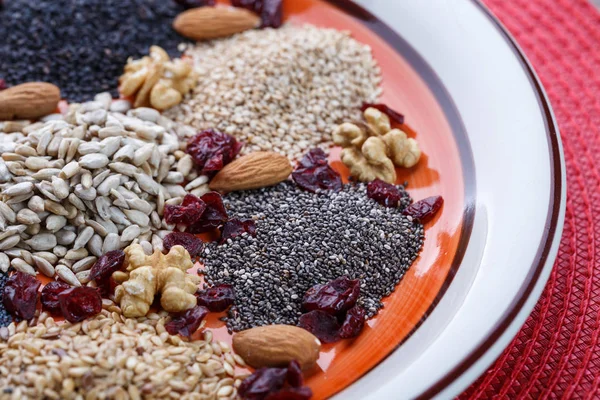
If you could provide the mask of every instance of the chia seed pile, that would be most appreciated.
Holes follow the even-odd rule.
[[[136,58],[146,54],[151,45],[159,45],[173,56],[180,55],[176,47],[185,40],[171,28],[172,19],[184,9],[172,1],[154,0],[8,0],[0,9],[0,79],[5,79],[10,86],[30,81],[46,81],[59,86],[63,97],[76,102],[91,100],[96,93],[110,91],[113,97],[118,97],[117,87],[118,79],[129,56]]]
[[[288,181],[273,187],[252,191],[231,193],[224,198],[229,214],[241,219],[253,218],[257,220],[257,234],[255,238],[246,235],[233,239],[220,246],[215,243],[208,245],[202,258],[205,264],[205,277],[208,284],[224,283],[233,284],[236,294],[236,301],[226,319],[229,331],[237,331],[268,324],[296,324],[301,314],[301,301],[306,290],[315,285],[325,283],[343,275],[361,280],[361,294],[358,304],[362,305],[370,318],[382,308],[381,299],[391,293],[421,250],[424,236],[423,226],[400,212],[412,201],[401,186],[403,196],[400,209],[386,208],[367,197],[365,184],[347,185],[339,192],[325,192],[317,195],[301,190]]]
[[[6,284],[8,278],[7,274],[0,272],[0,327],[8,326],[12,321],[11,317],[5,308],[3,302],[3,296],[4,288]]]

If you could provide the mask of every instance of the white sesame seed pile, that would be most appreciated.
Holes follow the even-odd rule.
[[[230,38],[192,45],[186,49],[186,55],[193,58],[199,75],[198,85],[182,104],[169,111],[166,116],[200,129],[215,128],[235,136],[248,144],[243,151],[248,152],[261,150],[274,151],[296,160],[307,149],[317,146],[328,147],[331,143],[331,132],[335,126],[345,121],[360,118],[359,109],[363,102],[374,102],[380,94],[380,70],[372,56],[370,47],[351,38],[349,33],[307,25],[300,27],[289,24],[280,29],[251,30]]]

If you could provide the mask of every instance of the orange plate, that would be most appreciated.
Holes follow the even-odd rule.
[[[417,138],[424,154],[419,164],[410,170],[398,170],[398,183],[408,182],[408,189],[413,199],[417,200],[434,195],[443,195],[445,202],[443,208],[435,219],[426,224],[425,241],[423,250],[393,294],[384,300],[384,309],[374,318],[368,321],[366,328],[357,339],[324,346],[316,368],[307,380],[314,393],[314,399],[328,398],[354,382],[380,362],[414,332],[435,306],[447,288],[459,265],[471,231],[473,216],[471,195],[474,191],[474,180],[471,154],[458,113],[434,74],[411,47],[380,22],[370,16],[360,7],[346,0],[295,0],[285,2],[286,21],[298,24],[308,23],[318,26],[350,31],[355,39],[370,46],[382,70],[384,94],[382,101],[405,115],[408,126],[401,126],[409,135]],[[219,320],[211,317],[206,326],[218,330],[214,333],[220,340],[231,341],[230,337]],[[334,149],[329,156],[333,166],[347,180],[348,170],[339,160],[339,149]]]
[[[471,231],[473,213],[471,196],[474,191],[474,176],[470,151],[458,113],[434,74],[412,48],[383,24],[365,13],[362,8],[346,0],[295,0],[285,2],[286,20],[298,24],[304,23],[350,31],[356,40],[370,45],[382,71],[384,94],[382,101],[405,115],[408,124],[401,127],[411,136],[418,139],[424,154],[419,164],[410,170],[398,170],[398,183],[408,182],[408,190],[415,201],[433,195],[442,195],[446,203],[435,219],[426,224],[425,241],[421,254],[408,271],[394,293],[384,300],[384,307],[376,317],[368,321],[365,329],[358,338],[324,346],[316,369],[310,372],[307,382],[314,392],[314,399],[328,398],[354,382],[374,367],[406,340],[426,318],[446,290],[459,265]],[[212,329],[216,339],[231,343],[231,338],[220,318],[222,314],[213,314],[208,317],[206,327]],[[329,158],[333,166],[347,180],[348,170],[339,160],[339,149],[333,149]]]

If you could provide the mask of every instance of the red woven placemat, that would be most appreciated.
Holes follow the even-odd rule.
[[[521,331],[492,367],[462,395],[460,399],[487,398],[599,398],[600,370],[600,246],[595,246],[600,236],[600,144],[600,13],[587,0],[485,0],[485,2],[514,36],[537,71],[547,91],[559,125],[565,153],[567,176],[567,205],[565,225],[557,260],[549,281],[541,298]]]

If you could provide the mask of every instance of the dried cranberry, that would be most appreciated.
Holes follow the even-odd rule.
[[[268,27],[277,28],[281,26],[283,21],[283,0],[232,0],[232,5],[236,7],[241,7],[252,11],[260,15],[262,21],[261,28]]]
[[[340,315],[355,305],[359,295],[360,289],[360,280],[351,280],[347,277],[343,276],[325,284],[315,285],[305,293],[302,303],[302,307],[308,311],[318,310],[326,312],[332,315]]]
[[[206,307],[201,306],[197,306],[186,311],[182,314],[174,318],[169,323],[165,324],[165,328],[169,334],[173,335],[178,334],[189,337],[198,329],[202,321],[209,311]]]
[[[234,303],[235,297],[233,286],[226,284],[220,284],[204,290],[200,291],[196,294],[198,304],[207,307],[212,312],[220,312],[224,311]]]
[[[347,339],[357,337],[360,333],[364,327],[366,314],[364,309],[360,306],[356,306],[349,310],[339,331],[339,337],[343,339]]]
[[[232,219],[223,224],[220,243],[221,244],[225,243],[229,239],[239,236],[244,233],[247,233],[252,236],[256,236],[256,228],[255,221],[251,219],[243,221],[236,219]]]
[[[52,312],[59,312],[60,310],[59,295],[66,290],[70,289],[72,287],[70,285],[64,282],[60,281],[53,281],[44,286],[41,293],[41,300],[42,308],[47,311]]]
[[[110,280],[113,273],[122,269],[125,258],[125,254],[123,250],[113,250],[115,251],[110,251],[100,257],[92,267],[90,274],[90,279],[95,280],[98,288],[100,288],[102,294],[106,295],[110,292],[111,288]]]
[[[282,389],[285,383],[287,374],[287,368],[260,368],[242,382],[238,388],[238,392],[242,399],[249,400],[263,400],[270,394],[278,391]]]
[[[183,224],[187,226],[191,225],[200,220],[207,207],[207,205],[199,198],[191,194],[186,194],[181,205],[165,205],[164,214],[165,221],[170,224]]]
[[[410,205],[404,209],[402,213],[406,215],[410,216],[418,220],[422,223],[424,223],[431,219],[439,210],[443,204],[443,198],[440,196],[433,196],[421,200]]]
[[[206,205],[206,209],[199,220],[195,223],[190,225],[188,228],[188,232],[193,233],[200,233],[212,231],[225,223],[228,219],[227,212],[224,206],[221,195],[216,192],[209,192],[202,196],[201,199]]]
[[[0,91],[7,89],[7,87],[6,83],[4,79],[0,79]],[[0,9],[1,7],[1,1],[0,3]]]
[[[4,288],[3,297],[4,306],[9,313],[18,318],[25,320],[29,320],[33,318],[36,310],[37,298],[38,290],[41,284],[36,278],[28,274],[21,272],[17,272],[9,277]]]
[[[327,156],[322,149],[317,148],[309,151],[301,160],[297,168],[292,174],[292,178],[297,185],[303,189],[314,193],[321,189],[327,189],[337,191],[342,190],[342,181],[340,175],[328,165]]]
[[[73,323],[80,322],[86,319],[94,316],[98,314],[102,311],[102,299],[99,292],[96,288],[89,287],[74,287],[60,293],[58,297],[62,314],[66,320]]]
[[[239,143],[233,136],[211,129],[200,132],[189,140],[187,147],[187,153],[191,155],[200,173],[207,174],[212,174],[217,172],[234,159],[244,145]]]
[[[303,377],[301,368],[299,362],[294,360],[289,363],[287,373],[287,381],[292,387],[297,388],[303,386]]]
[[[299,388],[287,388],[271,394],[266,397],[266,400],[308,400],[313,396],[312,390],[308,387],[301,387]]]
[[[191,257],[196,257],[202,252],[204,248],[204,244],[201,239],[192,234],[183,232],[172,232],[167,235],[164,239],[163,243],[164,249],[168,252],[173,246],[180,245],[184,247],[187,250]]]
[[[364,112],[368,108],[374,108],[385,114],[393,121],[399,124],[404,124],[404,117],[403,115],[388,107],[387,105],[383,104],[364,103],[360,110]]]
[[[373,181],[368,183],[367,188],[367,196],[372,199],[376,201],[380,204],[386,207],[397,207],[399,206],[402,195],[400,191],[397,187],[393,185],[377,179]]]
[[[208,6],[215,6],[216,2],[216,0],[174,0],[175,2],[186,9],[201,7]]]
[[[300,317],[298,326],[310,332],[324,343],[332,343],[339,340],[339,336],[338,334],[340,327],[336,317],[323,311],[318,310],[314,311],[311,311],[305,314]]]

